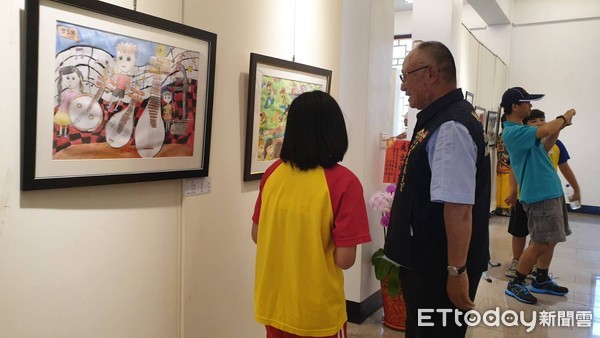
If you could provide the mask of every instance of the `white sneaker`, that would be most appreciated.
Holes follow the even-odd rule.
[[[513,259],[511,263],[511,265],[509,269],[505,272],[505,276],[509,277],[510,278],[515,278],[516,276],[516,272],[519,261],[518,259]]]

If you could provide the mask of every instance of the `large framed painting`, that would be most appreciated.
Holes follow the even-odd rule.
[[[293,99],[304,92],[318,90],[329,93],[332,73],[330,70],[253,53],[250,55],[249,84],[244,173],[244,181],[258,180],[270,165],[276,161],[279,157],[284,137],[288,109]]]
[[[46,189],[208,176],[208,171],[216,53],[216,34],[98,1],[72,0],[26,0],[27,21],[25,114],[22,135],[22,190]]]

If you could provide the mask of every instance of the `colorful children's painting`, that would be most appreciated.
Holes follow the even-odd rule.
[[[172,157],[193,156],[198,86],[205,85],[198,81],[199,52],[82,26],[57,20],[56,31],[55,78],[55,97],[54,112],[54,125],[52,155],[53,160]]]
[[[261,81],[261,90],[260,113],[258,131],[258,146],[257,161],[271,161],[280,157],[281,148],[283,141],[289,106],[294,99],[301,94],[308,91],[323,90],[322,85],[286,79],[263,75]]]

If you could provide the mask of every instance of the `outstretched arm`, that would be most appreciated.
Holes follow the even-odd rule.
[[[538,127],[536,133],[536,138],[541,139],[552,135],[559,132],[563,128],[572,124],[572,118],[576,113],[575,109],[569,109],[565,114],[560,116],[555,120],[544,124]]]
[[[544,147],[547,153],[548,152],[549,152],[555,144],[558,138],[560,133],[560,128],[559,131],[555,133],[548,136],[544,141]],[[558,119],[561,121],[562,121],[562,119]]]

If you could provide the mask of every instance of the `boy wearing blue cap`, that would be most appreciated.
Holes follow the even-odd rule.
[[[530,102],[541,99],[544,94],[530,94],[521,87],[508,88],[503,96],[501,105],[504,109],[507,119],[504,123],[503,139],[511,160],[511,166],[519,187],[520,200],[528,217],[528,228],[531,238],[531,243],[520,257],[515,278],[509,282],[505,293],[524,303],[535,304],[538,299],[529,292],[563,295],[568,294],[568,289],[556,284],[548,274],[548,270],[556,243],[566,241],[566,236],[571,235],[561,181],[549,158],[541,140],[546,137],[555,141],[563,128],[572,124],[572,119],[576,112],[573,108],[553,121],[540,126],[523,125],[522,120],[530,115],[532,106]],[[526,286],[525,279],[536,263],[538,272],[529,290]]]

